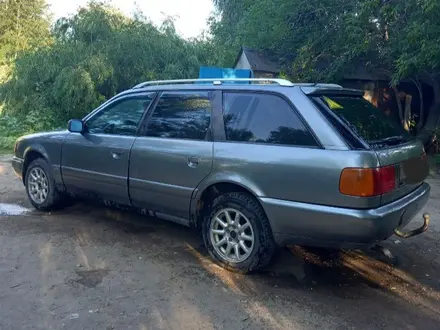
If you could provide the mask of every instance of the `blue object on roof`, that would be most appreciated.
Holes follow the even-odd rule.
[[[200,67],[199,76],[200,79],[218,78],[220,79],[225,78],[223,79],[232,78],[253,78],[253,74],[252,70],[246,69],[218,68],[220,67]],[[247,82],[228,82],[226,83],[238,84],[242,84]]]

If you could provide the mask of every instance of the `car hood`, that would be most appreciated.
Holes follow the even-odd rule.
[[[70,133],[68,130],[58,130],[54,131],[42,132],[25,135],[19,138],[18,141],[27,140],[36,140],[52,138],[57,138],[64,137]]]

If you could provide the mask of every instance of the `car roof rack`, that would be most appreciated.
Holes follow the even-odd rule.
[[[342,86],[337,84],[321,83],[293,83],[287,79],[273,78],[202,78],[200,79],[189,79],[169,80],[165,80],[149,81],[143,82],[133,87],[132,89],[137,89],[149,86],[158,85],[190,84],[191,83],[211,83],[214,85],[221,85],[228,82],[244,82],[266,84],[276,84],[280,86],[287,87],[291,87],[296,86],[300,87],[335,88],[343,88]]]
[[[265,78],[206,78],[200,79],[191,79],[169,80],[149,81],[141,83],[133,87],[133,89],[142,88],[147,86],[156,85],[170,85],[177,84],[200,83],[198,82],[207,83],[211,83],[214,85],[221,85],[226,82],[239,82],[260,83],[265,83],[277,84],[281,86],[291,87],[296,85],[285,79]]]

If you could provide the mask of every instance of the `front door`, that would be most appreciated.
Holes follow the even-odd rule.
[[[213,151],[213,143],[209,136],[213,93],[209,91],[174,91],[172,92],[163,92],[159,99],[155,108],[146,119],[146,126],[134,143],[131,154],[129,177],[129,191],[133,206],[139,207],[162,213],[183,219],[188,219],[191,197],[198,184],[211,172]]]
[[[116,99],[85,121],[86,132],[82,134],[72,133],[67,137],[63,145],[61,167],[64,183],[69,192],[85,195],[122,204],[130,204],[128,192],[128,172],[130,151],[136,138],[138,127],[143,115],[153,100],[155,93],[149,93],[124,96]]]

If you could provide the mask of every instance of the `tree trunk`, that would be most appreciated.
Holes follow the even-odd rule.
[[[404,121],[404,115],[402,106],[401,101],[399,97],[399,92],[396,86],[394,84],[392,87],[393,89],[397,104],[398,108],[399,118],[402,125],[403,125]]]
[[[403,119],[403,126],[405,130],[409,132],[410,130],[411,112],[411,108],[412,96],[408,94],[405,98],[405,105]]]
[[[440,125],[440,80],[436,77],[428,77],[430,78],[422,81],[428,84],[433,88],[434,100],[433,104],[429,110],[425,123],[422,129],[419,131],[418,136],[424,143],[425,145],[431,141],[433,136],[434,129]]]
[[[17,59],[19,47],[20,37],[20,5],[21,4],[17,3],[17,9],[16,26],[16,34],[17,32],[16,44],[15,48],[14,59]]]
[[[434,80],[433,80],[432,84],[429,84],[433,87],[434,95],[434,102],[430,109],[424,128],[426,130],[432,130],[438,126],[439,125],[440,117],[440,81]]]
[[[416,128],[417,132],[420,132],[424,125],[424,108],[423,91],[422,86],[418,79],[413,80],[413,81],[417,88],[419,92],[420,104],[420,108],[419,119]]]

